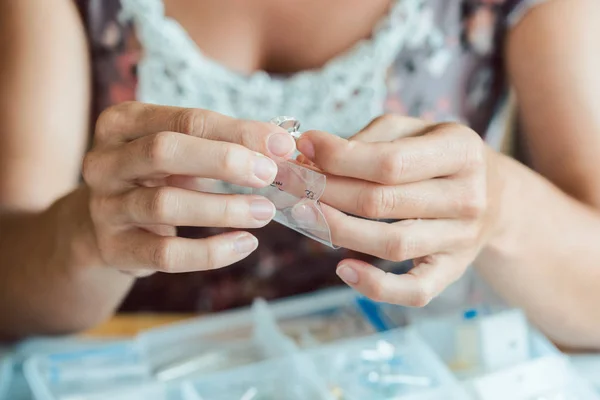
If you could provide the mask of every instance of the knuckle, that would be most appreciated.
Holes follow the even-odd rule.
[[[221,170],[229,173],[233,173],[239,170],[238,166],[245,163],[250,164],[249,158],[245,152],[241,151],[238,147],[231,144],[224,144],[221,152],[219,157],[218,164]]]
[[[177,150],[179,140],[178,142],[177,134],[173,132],[159,132],[151,137],[144,149],[144,156],[154,168],[158,172],[169,172],[164,170],[170,160],[174,160]]]
[[[416,245],[415,245],[414,241],[410,235],[403,234],[399,233],[394,233],[389,235],[386,243],[385,254],[386,258],[390,261],[397,262],[401,262],[410,259],[415,250]]]
[[[461,247],[467,248],[471,248],[474,244],[479,242],[480,236],[480,230],[479,226],[472,225],[463,230],[463,240],[461,244],[460,242]]]
[[[414,291],[409,301],[410,302],[409,306],[420,308],[424,307],[430,303],[433,298],[433,292],[430,285],[422,279],[417,279]]]
[[[358,197],[359,205],[359,209],[363,216],[374,219],[381,218],[388,216],[395,210],[396,205],[396,201],[394,193],[390,188],[383,186],[378,186],[374,188],[364,190]]]
[[[99,142],[105,141],[108,137],[109,133],[111,129],[110,128],[113,124],[118,118],[114,106],[103,111],[99,116],[96,122],[95,127],[95,134],[94,132],[95,139]]]
[[[397,116],[393,114],[391,114],[387,113],[389,114],[384,114],[379,116],[374,119],[374,122],[379,123],[395,122],[397,118]]]
[[[396,122],[397,117],[392,114],[385,114],[378,116],[371,121],[366,128],[367,129],[373,128],[381,126],[382,127],[390,126]]]
[[[469,219],[476,219],[482,216],[486,212],[487,208],[487,196],[484,189],[483,191],[477,187],[473,187],[465,191],[465,192],[462,196],[459,207],[461,215]]]
[[[443,134],[452,135],[453,141],[462,143],[462,158],[463,166],[460,170],[469,170],[478,169],[485,165],[485,159],[486,153],[484,143],[481,137],[471,129],[458,123],[452,122],[447,122],[436,125],[436,131],[440,132]]]
[[[88,186],[92,187],[96,185],[99,176],[101,176],[101,173],[99,165],[99,155],[95,152],[88,152],[85,156],[83,160],[82,167],[82,175],[84,180]]]
[[[109,217],[114,213],[113,212],[109,199],[103,196],[91,196],[89,202],[89,209],[92,220],[96,226],[100,225],[102,223],[113,219]]]
[[[219,211],[224,224],[228,226],[234,225],[235,221],[235,215],[238,214],[240,209],[239,204],[234,204],[234,197],[230,197],[219,203],[220,209]]]
[[[347,158],[347,149],[343,147],[335,147],[328,150],[317,152],[316,156],[318,159],[318,163],[322,165],[326,170],[333,172],[340,170],[340,167],[344,165],[344,163],[348,161]],[[354,144],[350,141],[349,146],[351,146]]]
[[[136,102],[123,102],[108,108],[101,113],[97,119],[95,127],[95,138],[100,142],[106,141],[110,136],[115,126],[118,126],[128,113],[130,109],[136,105]]]
[[[486,161],[486,154],[485,147],[481,138],[470,130],[466,130],[465,133],[463,152],[463,166],[460,170],[467,171],[475,171],[480,170],[485,167]]]
[[[191,135],[204,136],[207,131],[207,113],[203,110],[187,108],[179,110],[173,114],[171,124],[176,132]]]
[[[262,122],[243,120],[235,120],[232,124],[233,133],[238,143],[247,148],[252,149],[259,149],[258,142],[259,138],[262,139],[260,134],[264,133],[267,134],[273,130],[271,124]]]
[[[478,142],[472,143],[467,146],[465,153],[465,168],[472,170],[477,170],[485,165],[485,149],[478,139]]]
[[[96,237],[98,252],[101,259],[105,264],[115,267],[119,267],[125,264],[130,252],[121,235],[129,234],[125,232],[119,233],[111,229],[97,229],[96,233]]]
[[[386,298],[385,291],[382,284],[378,283],[375,283],[369,287],[368,290],[367,297],[376,302],[385,302]]]
[[[117,247],[112,242],[110,236],[97,232],[97,244],[99,253],[102,260],[108,265],[112,265],[117,266],[119,257],[118,256],[118,251]]]
[[[159,271],[168,273],[176,270],[178,264],[177,261],[177,253],[174,240],[170,237],[160,237],[156,244],[152,249],[149,261],[152,267]]]
[[[441,122],[435,126],[435,130],[449,133],[460,132],[461,132],[465,126],[455,122]]]
[[[403,175],[404,170],[406,162],[403,157],[399,154],[393,152],[389,154],[384,156],[380,161],[381,181],[388,184],[392,184],[397,181],[398,177]]]
[[[159,187],[155,189],[152,189],[150,198],[146,205],[147,209],[147,213],[151,220],[157,222],[162,222],[169,221],[170,217],[178,207],[177,198],[169,187]]]
[[[207,246],[204,257],[204,269],[207,270],[212,270],[217,269],[221,267],[219,260],[218,252],[216,248],[212,246]]]

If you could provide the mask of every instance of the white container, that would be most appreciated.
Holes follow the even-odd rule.
[[[450,314],[445,316],[415,320],[413,325],[426,342],[456,375],[464,379],[526,362],[548,355],[556,355],[561,353],[548,340],[528,324],[523,314],[517,310],[504,310],[499,312],[467,318],[461,313]]]
[[[314,366],[317,376],[324,382],[319,386],[325,386],[331,395],[331,399],[342,398],[346,400],[463,400],[468,398],[462,387],[442,362],[420,338],[413,329],[399,329],[365,338],[344,341],[312,350],[307,353]]]
[[[551,400],[599,400],[598,395],[589,384],[578,376],[566,357],[559,355],[549,355],[518,365],[471,379],[465,382],[465,387],[475,400],[504,400],[508,398],[515,400],[546,399]]]
[[[450,368],[461,381],[471,396],[477,400],[528,400],[535,398],[564,400],[575,399],[591,400],[596,398],[590,386],[577,376],[575,371],[566,358],[548,339],[528,324],[523,313],[518,310],[502,310],[470,319],[459,313],[433,318],[415,320],[414,326],[427,343]],[[579,393],[577,397],[573,397],[575,393]]]

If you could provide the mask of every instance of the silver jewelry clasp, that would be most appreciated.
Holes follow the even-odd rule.
[[[301,134],[299,130],[301,124],[296,118],[287,116],[280,116],[274,118],[270,120],[270,122],[288,131],[295,139],[299,139]]]

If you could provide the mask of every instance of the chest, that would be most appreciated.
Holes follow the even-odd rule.
[[[165,14],[180,24],[205,55],[235,71],[245,74],[258,70],[276,73],[288,73],[317,68],[350,48],[359,41],[370,37],[376,24],[389,11],[391,0],[299,0],[291,1],[269,0],[164,0]]]
[[[135,98],[144,102],[209,109],[238,118],[268,120],[278,115],[293,115],[301,121],[304,129],[321,129],[344,136],[352,135],[374,118],[386,112],[406,114],[421,118],[441,121],[458,120],[482,131],[488,123],[502,86],[495,50],[502,46],[494,40],[502,23],[500,6],[481,3],[480,7],[465,13],[467,1],[417,0],[330,0],[323,2],[316,0],[279,1],[271,0],[107,0],[116,7],[101,22],[99,33],[91,36],[96,41],[95,64],[100,107]],[[123,29],[120,42],[106,42],[118,20]]]

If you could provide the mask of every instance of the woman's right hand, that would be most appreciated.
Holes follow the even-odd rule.
[[[243,259],[256,249],[259,241],[248,232],[238,231],[200,239],[176,238],[176,226],[255,228],[264,226],[273,218],[275,211],[273,204],[265,198],[251,195],[216,194],[201,192],[203,179],[216,179],[242,186],[257,188],[270,185],[277,172],[276,160],[291,157],[295,149],[295,141],[285,130],[268,123],[238,120],[205,110],[158,106],[132,102],[118,105],[105,111],[98,119],[93,149],[84,157],[83,176],[90,189],[90,210],[100,255],[106,265],[139,275],[154,271],[183,272],[221,268]]]

